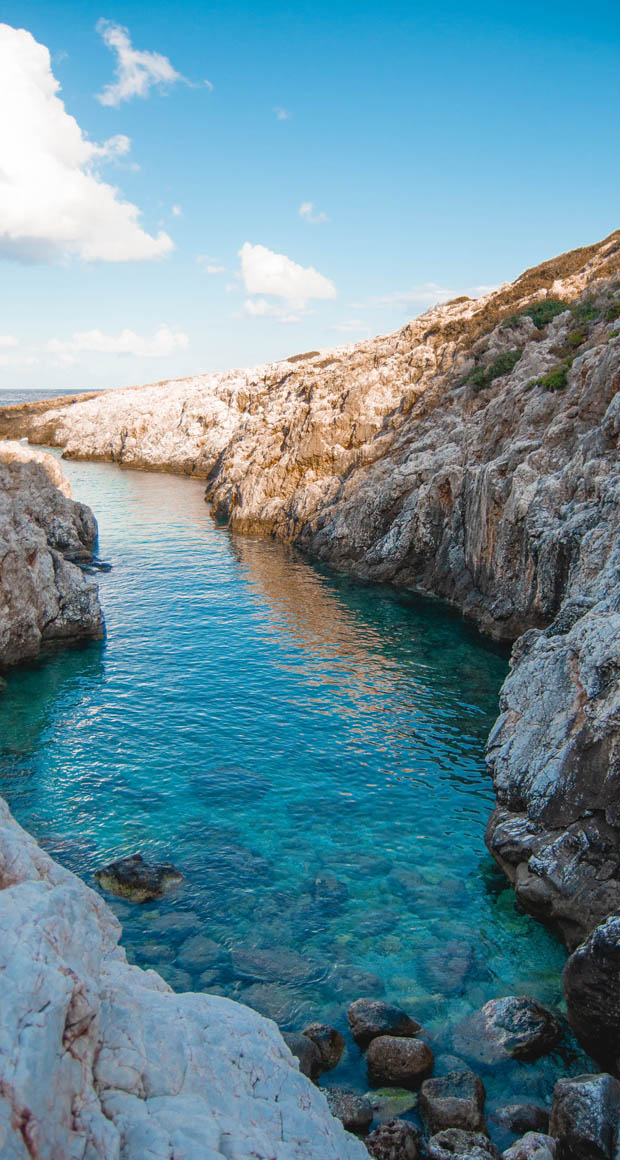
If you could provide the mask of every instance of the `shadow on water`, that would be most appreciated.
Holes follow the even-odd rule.
[[[549,933],[520,912],[484,849],[483,832],[494,794],[484,766],[484,745],[507,668],[506,655],[436,602],[350,581],[271,541],[232,536],[211,519],[198,481],[73,462],[66,465],[75,495],[94,507],[100,523],[100,553],[114,568],[98,578],[108,626],[107,643],[50,657],[35,667],[12,675],[0,708],[1,788],[18,817],[57,857],[93,883],[93,870],[108,859],[135,852],[173,860],[186,875],[185,887],[162,901],[137,907],[114,901],[131,959],[158,969],[177,989],[198,988],[240,999],[292,1030],[318,1018],[346,1030],[345,1007],[361,995],[384,995],[407,1006],[428,1027],[438,1059],[452,1051],[452,1028],[490,997],[522,992],[557,1005],[564,951]],[[558,1072],[585,1066],[578,1052],[569,1064],[559,1057],[485,1077],[491,1102],[547,1099]],[[363,1084],[357,1051],[351,1044],[347,1060],[331,1079]]]

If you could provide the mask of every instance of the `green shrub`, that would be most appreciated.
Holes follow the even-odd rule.
[[[542,329],[546,326],[558,315],[569,309],[568,303],[555,298],[548,298],[532,304],[522,311],[522,315],[530,317],[538,329]]]
[[[519,361],[523,352],[523,348],[515,348],[501,354],[487,367],[479,366],[468,376],[466,381],[476,392],[489,386],[497,378],[510,373]]]
[[[577,348],[587,341],[588,337],[588,328],[583,326],[572,330],[567,333],[566,342],[570,348]]]
[[[539,386],[548,391],[553,392],[562,390],[566,387],[568,374],[573,361],[572,358],[568,358],[543,376],[531,383],[530,386]]]
[[[613,322],[620,318],[620,301],[614,301],[608,308],[605,315],[605,320],[608,322]]]
[[[596,304],[593,300],[589,300],[571,307],[571,311],[577,322],[585,323],[595,321],[600,317],[602,310],[601,304]]]

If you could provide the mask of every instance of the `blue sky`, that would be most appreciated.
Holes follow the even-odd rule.
[[[130,3],[9,3],[3,3],[0,43],[12,68],[0,68],[0,270],[3,288],[0,328],[0,386],[70,388],[129,384],[253,363],[393,330],[438,298],[500,283],[554,253],[599,239],[620,225],[620,8],[612,3],[444,3],[278,4]],[[147,86],[145,95],[130,94],[135,52],[157,53],[169,63],[148,59],[148,78],[168,73],[172,80]],[[116,78],[119,35],[129,54],[130,72]],[[51,54],[48,59],[13,29],[24,29]],[[105,157],[91,147],[111,141]],[[141,213],[127,220],[125,202]]]

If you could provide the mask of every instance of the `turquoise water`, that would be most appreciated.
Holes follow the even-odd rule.
[[[0,703],[0,788],[18,818],[56,858],[94,884],[93,871],[107,861],[140,850],[145,857],[170,859],[185,873],[185,885],[164,901],[141,906],[111,900],[124,926],[124,943],[132,961],[158,969],[176,989],[199,988],[241,999],[293,1030],[318,1017],[346,1029],[345,1007],[360,995],[381,994],[401,1003],[427,1026],[437,1056],[451,1052],[451,1027],[492,997],[517,992],[558,1005],[564,951],[550,934],[518,910],[512,893],[486,853],[482,834],[494,798],[483,760],[485,738],[496,714],[498,691],[507,670],[507,657],[441,605],[355,582],[314,566],[294,550],[265,540],[234,536],[215,524],[203,499],[204,484],[183,478],[121,471],[110,464],[66,463],[74,495],[94,507],[100,524],[99,554],[113,569],[98,577],[108,628],[107,642],[51,653],[34,666],[13,672]],[[570,1043],[564,1054],[535,1065],[512,1065],[486,1081],[491,1102],[548,1098],[556,1075],[585,1066]],[[365,1084],[357,1051],[351,1046],[345,1064],[325,1081]]]

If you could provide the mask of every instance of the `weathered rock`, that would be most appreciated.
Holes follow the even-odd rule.
[[[383,1088],[376,1090],[369,1091],[365,1094],[373,1109],[374,1119],[381,1121],[399,1117],[415,1108],[418,1102],[418,1093],[402,1088]]]
[[[409,1016],[399,1007],[376,999],[360,998],[351,1004],[347,1011],[347,1018],[355,1041],[363,1051],[374,1038],[381,1036],[414,1037],[421,1029],[421,1025]]]
[[[395,1118],[379,1124],[368,1137],[366,1141],[366,1146],[369,1154],[376,1160],[417,1160],[419,1155],[420,1133],[416,1127],[410,1123],[401,1119]]]
[[[143,903],[160,898],[176,886],[183,882],[183,876],[179,870],[170,863],[162,863],[158,864],[145,862],[139,853],[111,863],[96,871],[94,877],[102,888],[119,897],[138,903]]]
[[[421,1081],[429,1075],[433,1066],[433,1054],[431,1048],[421,1040],[417,1039],[383,1035],[372,1040],[368,1048],[366,1057],[369,1081],[372,1086],[394,1085],[415,1090],[420,1086]]]
[[[43,643],[49,641],[104,637],[104,622],[95,585],[87,581],[75,561],[90,559],[97,535],[96,521],[89,507],[71,500],[69,485],[57,460],[52,455],[17,443],[0,443],[0,640],[0,665],[6,666],[36,657]]]
[[[563,973],[563,985],[569,1022],[589,1053],[600,1064],[616,1074],[620,1071],[620,916],[612,916],[594,930],[582,945],[569,958]]]
[[[338,1064],[342,1056],[345,1046],[344,1038],[337,1030],[327,1025],[319,1023],[312,1023],[303,1030],[302,1035],[308,1037],[316,1046],[319,1051],[323,1070],[333,1070]]]
[[[339,1086],[326,1089],[325,1093],[330,1111],[342,1123],[346,1130],[357,1135],[366,1135],[373,1119],[372,1109],[366,1097],[349,1089]]]
[[[428,1160],[500,1160],[500,1154],[498,1150],[488,1137],[481,1133],[474,1133],[459,1129],[446,1129],[431,1137],[427,1145],[427,1154]]]
[[[320,1051],[315,1043],[302,1034],[283,1032],[282,1036],[290,1051],[298,1059],[300,1071],[312,1081],[316,1081],[324,1070]]]
[[[453,1035],[455,1049],[470,1058],[486,1064],[509,1058],[524,1060],[534,1060],[552,1050],[559,1042],[562,1036],[562,1025],[556,1017],[538,1002],[527,997],[510,996],[487,1002],[482,1009],[455,1028]]]
[[[596,1075],[586,1075],[560,1080],[555,1086],[548,1133],[558,1141],[557,1160],[617,1160],[620,1143],[620,1082],[606,1073]]]
[[[419,1100],[420,1112],[432,1134],[446,1128],[459,1128],[474,1132],[485,1132],[484,1106],[486,1094],[482,1079],[470,1071],[451,1072],[445,1076],[426,1080],[421,1086]]]
[[[556,1160],[557,1152],[557,1145],[555,1140],[548,1135],[538,1132],[530,1131],[503,1153],[503,1160]]]
[[[276,1027],[249,1009],[228,1000],[203,994],[174,994],[158,974],[129,965],[118,943],[121,928],[102,898],[43,852],[12,818],[0,800],[0,974],[2,981],[2,1018],[0,1026],[0,1148],[3,1158],[50,1160],[88,1156],[90,1160],[136,1160],[173,1156],[228,1157],[251,1160],[259,1155],[288,1160],[362,1160],[368,1153],[328,1113],[323,1096],[297,1069]]]
[[[549,1126],[549,1110],[534,1104],[523,1103],[508,1105],[494,1110],[490,1117],[495,1122],[516,1135],[534,1132],[535,1133],[546,1134]]]

